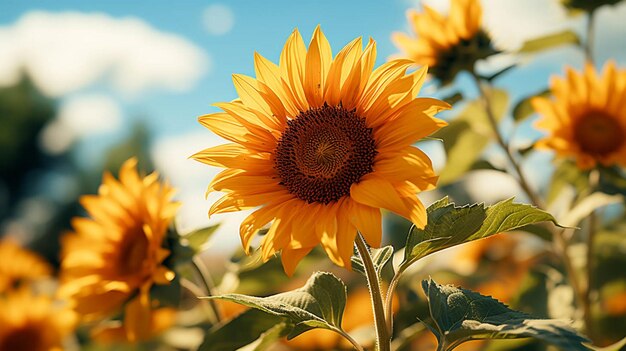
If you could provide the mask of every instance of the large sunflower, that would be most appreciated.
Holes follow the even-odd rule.
[[[584,72],[580,73],[571,68],[566,68],[566,78],[552,77],[550,87],[553,98],[536,97],[532,101],[533,107],[541,116],[534,125],[549,134],[537,143],[537,147],[553,149],[559,157],[574,157],[580,169],[589,169],[595,167],[598,163],[607,166],[617,165],[626,166],[626,110],[623,105],[626,100],[626,70],[618,70],[612,61],[605,65],[604,71],[600,77],[590,63],[585,66]]]
[[[30,281],[45,277],[50,276],[52,272],[51,266],[42,258],[35,253],[23,248],[15,242],[9,239],[2,239],[0,242],[0,293],[14,287],[22,281]]]
[[[405,55],[419,65],[429,66],[429,72],[445,84],[451,82],[460,70],[472,70],[476,61],[494,53],[489,37],[481,30],[482,8],[478,0],[451,0],[450,14],[445,17],[428,6],[423,4],[424,11],[420,13],[413,9],[407,10],[407,19],[413,31],[412,35],[396,32],[392,34],[392,40]]]
[[[167,228],[176,212],[177,204],[172,202],[173,190],[169,185],[160,183],[157,174],[153,173],[143,178],[137,172],[135,158],[124,163],[120,171],[119,181],[106,172],[98,195],[82,196],[81,203],[92,218],[73,218],[72,225],[75,231],[62,239],[61,286],[61,295],[71,300],[76,311],[88,319],[106,316],[116,312],[126,303],[126,321],[133,325],[138,325],[149,317],[150,306],[149,289],[154,284],[168,284],[175,274],[161,264],[170,252],[162,247]],[[133,301],[127,301],[134,296]]]
[[[34,296],[28,289],[20,289],[9,292],[4,296],[0,296],[0,343],[0,351],[61,351],[64,338],[71,333],[75,324],[75,316],[72,311],[56,304],[53,300],[45,296]]]
[[[381,208],[396,212],[419,226],[425,226],[425,210],[415,193],[433,188],[437,180],[429,158],[412,144],[442,127],[446,123],[431,116],[449,107],[446,103],[430,98],[415,98],[422,84],[426,70],[421,69],[406,76],[405,72],[412,62],[408,60],[393,60],[372,71],[376,55],[376,43],[371,39],[363,51],[361,38],[357,38],[342,49],[333,59],[329,43],[318,26],[307,49],[299,32],[295,30],[287,40],[277,66],[257,53],[255,59],[256,79],[241,75],[232,76],[240,99],[215,105],[224,111],[199,117],[200,124],[233,143],[205,149],[192,157],[209,165],[227,168],[214,178],[208,189],[227,193],[210,208],[210,214],[260,207],[242,222],[240,232],[243,246],[248,252],[253,234],[272,222],[261,244],[264,260],[282,249],[282,260],[286,273],[291,274],[300,260],[320,243],[334,263],[349,268],[357,229],[371,246],[379,246],[381,242]]]

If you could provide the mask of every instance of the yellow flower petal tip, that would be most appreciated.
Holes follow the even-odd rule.
[[[537,142],[539,148],[553,150],[559,158],[573,158],[580,169],[590,169],[598,165],[609,166],[618,165],[626,168],[626,111],[623,107],[626,100],[626,70],[617,69],[614,62],[609,61],[600,75],[591,64],[587,63],[581,73],[567,66],[565,77],[552,77],[550,86],[551,98],[537,97],[531,100],[532,105],[540,117],[533,126],[547,134]]]
[[[435,177],[429,158],[412,144],[436,131],[444,124],[432,115],[450,106],[436,99],[416,97],[425,79],[425,72],[405,73],[413,62],[409,60],[394,60],[375,69],[376,43],[371,39],[363,49],[361,37],[353,40],[334,56],[321,28],[317,27],[307,48],[296,28],[290,35],[276,65],[255,52],[255,78],[238,75],[234,81],[239,97],[232,102],[215,104],[224,111],[201,117],[201,124],[232,143],[200,151],[192,157],[203,163],[224,168],[211,182],[210,191],[221,191],[225,195],[211,207],[210,214],[255,209],[241,224],[240,233],[243,246],[247,253],[255,233],[264,228],[269,228],[261,243],[263,258],[268,259],[280,251],[286,274],[293,274],[299,261],[320,243],[334,263],[348,268],[358,230],[372,247],[381,245],[381,208],[388,209],[422,226],[426,217],[425,209],[417,197],[417,192],[432,188]]]

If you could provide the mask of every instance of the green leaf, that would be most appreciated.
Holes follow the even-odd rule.
[[[540,224],[528,224],[517,229],[534,235],[546,241],[552,241],[553,237],[552,233],[547,227]]]
[[[549,89],[544,89],[542,91],[532,95],[525,97],[516,104],[513,110],[513,117],[516,122],[520,122],[524,120],[528,117],[535,113],[535,111],[531,103],[531,100],[536,97],[549,97],[551,94]]]
[[[286,326],[284,319],[278,316],[270,315],[258,310],[250,309],[237,316],[226,323],[214,327],[207,331],[203,342],[197,351],[230,351],[235,350],[251,343],[258,339],[269,330],[279,326],[284,329]]]
[[[284,338],[287,334],[289,330],[287,323],[283,322],[278,324],[268,330],[264,333],[257,339],[253,348],[253,349],[249,351],[264,351],[269,349],[275,344],[277,340]]]
[[[543,222],[552,222],[554,225],[561,226],[551,214],[528,204],[513,203],[513,197],[486,208],[487,217],[484,222],[479,231],[470,236],[467,241],[479,239],[503,232],[514,230],[529,224],[533,224]]]
[[[577,34],[570,30],[566,30],[561,32],[547,35],[542,37],[537,38],[526,41],[518,51],[520,53],[534,53],[538,52],[555,47],[563,45],[567,45],[571,44],[578,45],[580,44],[580,40]]]
[[[432,253],[467,242],[523,227],[532,224],[549,221],[558,224],[552,215],[531,205],[513,203],[513,199],[504,200],[494,205],[487,207],[482,204],[469,205],[457,207],[446,197],[432,204],[427,210],[427,224],[423,230],[414,226],[410,230],[405,248],[405,257],[399,269],[403,270],[416,261]]]
[[[430,206],[427,210],[428,221],[424,230],[413,226],[408,236],[405,248],[405,255],[403,264],[414,261],[436,251],[462,243],[470,236],[479,230],[486,217],[486,212],[483,204],[475,204],[470,206],[456,207],[448,202],[447,197]]]
[[[422,286],[427,298],[432,319],[434,324],[430,327],[435,333],[439,342],[448,346],[445,350],[450,350],[466,341],[480,339],[510,339],[531,337],[556,346],[568,351],[589,350],[583,343],[589,341],[577,333],[568,323],[558,320],[537,319],[524,313],[513,310],[495,299],[469,290],[448,285],[440,285],[431,279],[422,281]]]
[[[587,173],[579,169],[574,162],[568,160],[564,160],[558,163],[552,176],[548,189],[547,201],[549,205],[560,196],[565,188],[573,186],[577,193],[583,193],[589,190],[589,178]]]
[[[256,297],[239,294],[228,294],[204,297],[210,299],[221,299],[230,301],[263,311],[267,314],[284,318],[294,325],[289,334],[288,340],[310,329],[321,328],[341,332],[341,323],[346,301],[346,288],[342,281],[330,273],[316,271],[302,288],[292,291],[266,297]]]
[[[445,167],[440,173],[440,177],[438,182],[440,186],[452,183],[469,171],[482,154],[485,148],[493,138],[494,134],[484,107],[481,101],[475,100],[468,103],[462,111],[445,127],[431,137],[443,140],[447,158]],[[506,111],[508,103],[508,94],[502,90],[495,89],[488,92],[492,106],[492,110],[497,121],[501,120]]]
[[[449,95],[442,98],[442,100],[446,102],[451,105],[453,105],[463,100],[463,96],[461,92],[457,91],[455,91],[455,92]]]
[[[371,249],[371,254],[373,263],[376,271],[380,277],[382,271],[386,265],[391,259],[393,256],[394,251],[392,246],[386,246],[384,247],[375,249]],[[352,263],[352,269],[355,271],[365,275],[365,269],[362,260],[358,255],[354,255],[351,259]]]
[[[202,251],[202,247],[211,237],[215,232],[220,225],[214,225],[208,227],[196,230],[190,233],[183,236],[183,237],[187,242],[188,246],[192,248],[194,252],[198,253]]]
[[[488,138],[472,130],[470,125],[467,121],[459,120],[453,120],[450,124],[438,132],[432,137],[440,138],[443,142],[447,157],[446,164],[440,173],[440,177],[438,182],[439,186],[448,185],[467,173],[474,163],[481,155],[483,151],[489,142]]]
[[[600,192],[596,192],[586,197],[581,200],[574,206],[560,219],[563,224],[567,226],[575,226],[597,209],[612,204],[620,203],[624,200],[622,195],[610,195]]]

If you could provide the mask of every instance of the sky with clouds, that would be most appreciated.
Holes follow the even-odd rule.
[[[294,28],[299,28],[305,38],[309,38],[316,25],[321,24],[335,52],[357,36],[372,37],[378,42],[378,65],[396,51],[389,38],[392,32],[407,29],[405,14],[407,9],[422,6],[419,0],[225,1],[188,1],[175,3],[164,1],[125,1],[35,0],[31,1],[5,0],[0,3],[0,86],[12,85],[25,70],[42,91],[59,102],[58,117],[41,133],[40,142],[52,153],[58,153],[76,142],[84,144],[78,157],[83,163],[96,162],[103,148],[127,135],[135,120],[143,119],[156,137],[151,151],[157,167],[179,190],[179,198],[185,203],[179,217],[184,230],[207,224],[206,212],[214,197],[204,200],[204,189],[217,170],[194,162],[187,157],[198,150],[223,142],[196,123],[197,116],[218,110],[211,104],[221,101],[229,101],[236,97],[231,78],[232,73],[254,74],[253,55],[255,50],[273,61],[277,60],[285,40]],[[501,49],[513,50],[531,37],[569,28],[583,32],[583,18],[569,19],[555,0],[483,0],[485,25]],[[564,48],[542,56],[542,60],[526,57],[506,58],[505,61],[516,60],[524,67],[503,77],[499,83],[518,98],[543,88],[550,74],[561,72],[563,63],[580,66],[583,56],[574,48]],[[602,9],[597,15],[597,44],[598,62],[613,56],[622,65],[626,65],[626,24],[626,1],[620,6]],[[227,223],[221,231],[232,238],[242,214],[233,219],[215,218]],[[423,0],[440,11],[447,11],[448,0]],[[434,88],[425,87],[426,94],[433,94]],[[461,77],[459,85],[468,85]]]

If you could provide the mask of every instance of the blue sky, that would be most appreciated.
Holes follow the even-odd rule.
[[[211,68],[191,90],[180,93],[173,93],[166,91],[151,91],[133,100],[126,101],[129,114],[145,114],[158,123],[155,130],[157,134],[187,131],[198,126],[194,123],[197,115],[213,111],[209,104],[219,101],[231,100],[236,95],[229,76],[233,73],[253,74],[252,58],[255,50],[275,61],[286,38],[295,27],[299,28],[306,39],[317,24],[321,24],[334,48],[338,48],[358,36],[371,36],[379,40],[379,63],[384,61],[386,56],[395,50],[388,39],[391,32],[404,26],[404,12],[408,5],[404,0],[390,1],[282,1],[273,3],[262,1],[241,1],[223,2],[232,10],[235,20],[232,30],[222,35],[211,35],[205,28],[203,21],[203,12],[211,2],[191,1],[179,2],[173,8],[170,1],[28,1],[9,1],[0,2],[0,23],[4,25],[11,24],[28,11],[41,10],[54,12],[75,11],[90,13],[101,12],[116,18],[138,17],[160,31],[176,34],[192,42],[208,54]]]
[[[78,142],[81,150],[76,156],[87,167],[97,163],[104,147],[128,136],[129,126],[138,118],[146,121],[155,137],[152,151],[157,167],[179,190],[179,197],[184,203],[180,216],[185,229],[207,224],[206,212],[215,197],[204,200],[204,189],[217,170],[187,159],[190,154],[222,142],[197,123],[197,116],[216,111],[211,104],[236,98],[231,79],[233,73],[254,75],[253,56],[255,50],[276,63],[287,36],[297,27],[307,42],[316,25],[321,25],[335,53],[357,36],[372,37],[378,42],[378,65],[397,52],[390,40],[391,32],[408,29],[405,16],[406,9],[420,6],[420,0],[220,1],[182,1],[174,4],[170,1],[30,1],[0,0],[0,85],[11,81],[11,73],[24,65],[48,94],[58,100],[60,111],[57,120],[42,138],[58,149],[68,146],[59,141]],[[510,91],[513,100],[545,88],[550,74],[561,74],[564,63],[580,67],[583,57],[579,49],[570,47],[535,56],[520,56],[512,53],[525,39],[569,28],[583,34],[584,18],[569,19],[556,0],[483,0],[485,25],[495,38],[498,45],[510,53],[490,63],[491,67],[517,61],[519,68],[502,77],[496,84]],[[598,10],[596,55],[599,63],[612,56],[623,66],[626,62],[626,23],[626,1],[619,6]],[[236,242],[235,232],[242,215],[236,217],[211,219],[229,223],[222,231]],[[460,77],[456,85],[469,96],[475,95],[475,90],[466,77]],[[425,0],[438,10],[445,11],[449,0]],[[207,11],[215,6],[224,10],[213,19]],[[427,86],[421,95],[438,95],[433,86]]]

